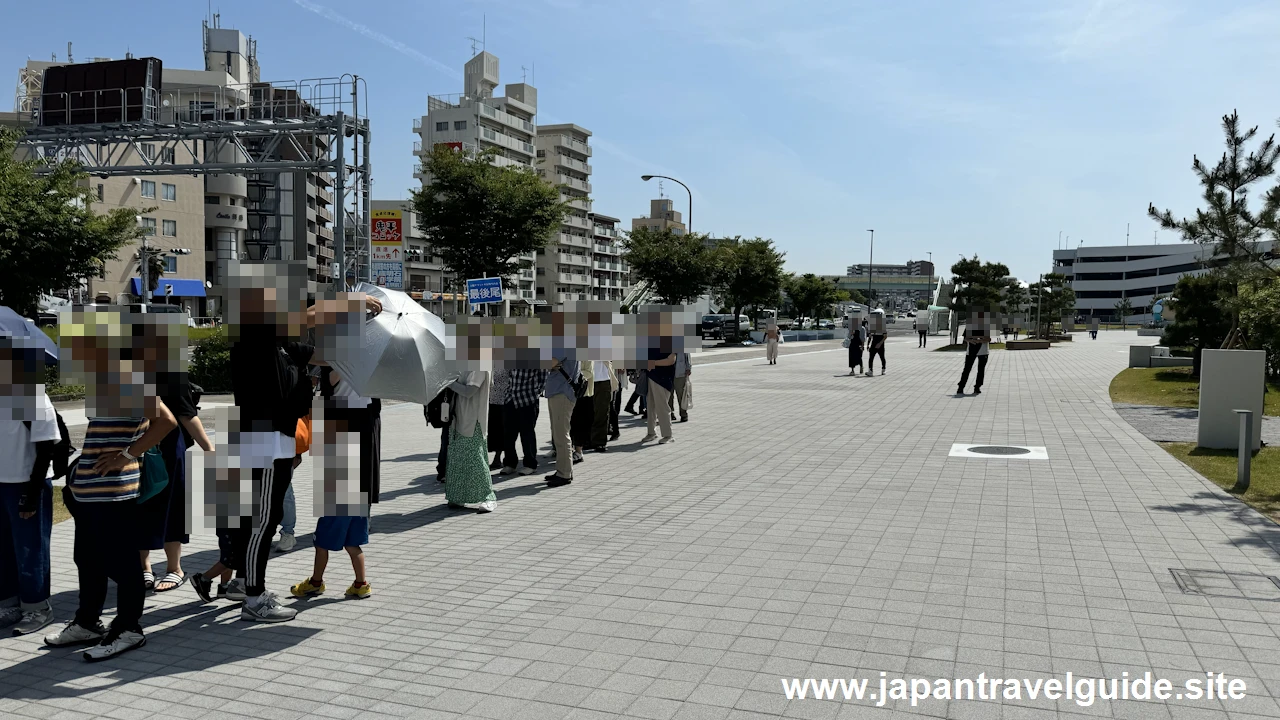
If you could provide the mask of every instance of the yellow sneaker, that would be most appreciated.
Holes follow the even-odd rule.
[[[312,584],[312,578],[309,577],[301,583],[292,586],[290,590],[292,596],[299,598],[310,597],[316,596],[324,592],[326,587],[323,581],[317,585]]]
[[[362,599],[370,597],[372,592],[370,584],[366,582],[363,585],[357,586],[353,583],[345,592],[345,597],[349,598]]]

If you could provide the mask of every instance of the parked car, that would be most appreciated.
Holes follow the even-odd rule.
[[[832,320],[826,319],[821,319],[818,324],[819,329],[834,329],[834,324]]]

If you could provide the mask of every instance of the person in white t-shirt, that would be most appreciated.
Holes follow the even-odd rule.
[[[964,368],[957,390],[956,396],[964,396],[964,388],[968,381],[969,376],[976,359],[978,368],[974,386],[974,395],[980,395],[985,376],[985,370],[989,356],[990,330],[990,322],[985,312],[977,312],[966,326],[965,337],[967,347]]]
[[[19,338],[0,336],[0,458],[5,459],[0,464],[0,628],[12,626],[15,636],[33,633],[50,624],[53,618],[50,600],[50,543],[52,520],[52,484],[47,475],[56,442],[60,439],[56,413],[37,374],[43,370],[43,351]]]

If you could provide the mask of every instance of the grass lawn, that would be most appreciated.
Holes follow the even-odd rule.
[[[1199,382],[1191,378],[1191,368],[1129,368],[1121,371],[1112,381],[1109,388],[1110,396],[1113,402],[1143,405],[1195,408],[1199,403]],[[1269,382],[1264,398],[1264,415],[1280,416],[1280,384]]]
[[[942,346],[934,349],[934,351],[939,351],[956,352],[963,351],[967,348],[967,343],[961,343]],[[989,344],[989,350],[1005,350],[1005,344],[1001,342],[993,342]]]
[[[1194,443],[1160,443],[1162,447],[1172,455],[1231,494],[1275,521],[1280,522],[1280,448],[1265,447],[1255,454],[1253,459],[1249,490],[1242,495],[1232,490],[1236,482],[1237,456],[1235,450],[1216,450],[1197,448]]]

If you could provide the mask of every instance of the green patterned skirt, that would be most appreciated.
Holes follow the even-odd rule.
[[[492,478],[489,466],[487,444],[483,430],[478,422],[471,437],[462,436],[451,426],[449,442],[445,489],[446,499],[450,504],[472,506],[489,503],[496,505],[496,498],[492,486]]]

